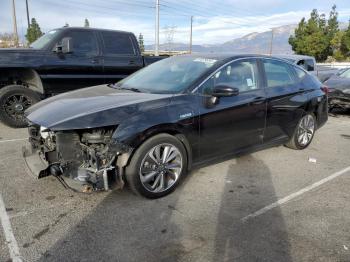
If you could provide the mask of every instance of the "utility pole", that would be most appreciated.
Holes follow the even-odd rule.
[[[28,29],[30,26],[30,20],[29,13],[28,0],[26,0],[26,9],[27,19]]]
[[[270,57],[272,55],[273,47],[273,42],[274,34],[274,30],[275,29],[271,28],[271,34],[270,49],[270,53],[269,51]]]
[[[193,28],[193,16],[191,16],[190,31],[190,50],[189,52],[191,55],[192,51],[192,42]]]
[[[12,0],[13,21],[14,33],[14,41],[15,47],[18,47],[18,39],[17,24],[16,17],[15,4],[15,0]]]
[[[159,0],[156,0],[156,18],[155,35],[155,51],[154,55],[157,56],[159,55]]]

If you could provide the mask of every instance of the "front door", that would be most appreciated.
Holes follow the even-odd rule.
[[[200,154],[202,158],[210,158],[223,154],[236,152],[248,147],[262,143],[262,136],[265,125],[266,107],[266,98],[259,72],[258,63],[256,59],[245,59],[232,62],[220,69],[201,86],[198,90],[200,114]],[[239,89],[239,94],[231,97],[221,97],[217,99],[216,103],[210,103],[214,98],[210,95],[216,84],[222,84],[237,88]]]
[[[54,94],[65,92],[81,88],[104,83],[103,66],[98,47],[96,34],[92,31],[88,30],[71,30],[61,37],[57,44],[60,44],[63,38],[67,37],[71,38],[73,48],[71,53],[57,53],[53,51],[48,54],[45,68],[43,71],[41,76],[46,87],[46,92]]]

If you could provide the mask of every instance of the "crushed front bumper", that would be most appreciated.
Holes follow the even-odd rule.
[[[39,179],[50,175],[49,170],[49,164],[43,158],[39,151],[40,150],[36,150],[31,147],[25,146],[27,147],[22,147],[22,153],[27,173],[34,177],[35,178]]]

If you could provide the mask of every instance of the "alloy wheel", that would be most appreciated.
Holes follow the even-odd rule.
[[[6,112],[12,119],[17,120],[24,121],[25,119],[24,115],[24,111],[28,108],[33,104],[33,101],[26,96],[21,94],[10,95],[6,100],[3,106]]]
[[[171,188],[176,182],[179,178],[182,171],[183,165],[183,159],[181,154],[178,148],[171,144],[159,144],[147,152],[141,163],[139,174],[141,182],[144,188],[153,193],[159,193],[167,190]]]
[[[298,143],[302,146],[306,146],[311,140],[314,134],[315,128],[315,121],[313,116],[309,114],[307,115],[305,115],[301,120],[298,127],[297,136]]]

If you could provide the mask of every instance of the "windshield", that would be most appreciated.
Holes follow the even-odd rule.
[[[345,78],[350,78],[350,69],[346,69],[346,70],[342,72],[339,76]]]
[[[125,88],[138,88],[141,92],[158,93],[180,93],[186,89],[199,77],[210,68],[213,67],[217,60],[205,58],[184,56],[178,56],[174,57],[168,58],[152,64],[126,78],[118,83],[116,87]]]
[[[41,49],[45,48],[48,43],[61,31],[59,30],[52,30],[50,31],[39,38],[30,45],[31,48],[36,49]]]

